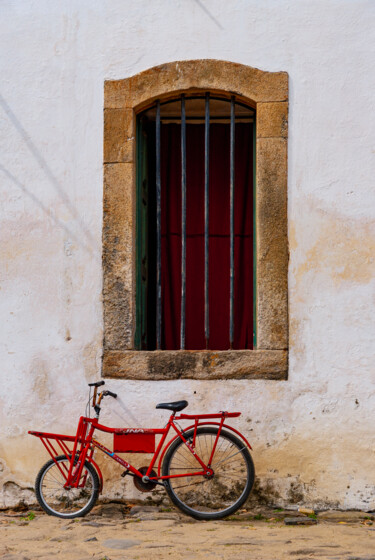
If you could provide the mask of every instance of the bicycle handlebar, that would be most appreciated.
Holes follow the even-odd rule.
[[[87,384],[91,387],[94,386],[94,393],[92,399],[92,405],[94,408],[98,416],[100,412],[100,404],[104,396],[110,396],[114,398],[117,398],[117,394],[107,390],[103,391],[97,395],[98,387],[105,385],[105,384],[104,380],[92,383]],[[98,400],[97,401],[97,396],[98,396]]]
[[[105,381],[103,380],[95,382],[92,383],[89,383],[88,386],[92,386],[97,387],[105,385]]]

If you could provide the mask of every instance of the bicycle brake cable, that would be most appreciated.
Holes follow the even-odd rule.
[[[178,427],[183,435],[185,436],[185,431],[182,427],[178,422],[174,420],[174,422]]]
[[[91,400],[91,388],[90,386],[89,393],[89,398],[87,404],[86,402],[85,412],[85,416],[87,417],[91,417],[91,404],[90,406]]]

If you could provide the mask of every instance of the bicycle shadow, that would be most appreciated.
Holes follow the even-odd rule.
[[[139,420],[134,415],[131,410],[119,396],[117,396],[116,401],[117,405],[123,410],[125,414],[123,416],[116,408],[118,407],[111,408],[111,414],[115,416],[119,419],[121,419],[121,421],[124,427],[131,427],[141,428],[143,427]],[[130,420],[132,422],[131,426],[124,425],[124,424]]]

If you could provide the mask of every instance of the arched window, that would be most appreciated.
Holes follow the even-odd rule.
[[[104,336],[103,375],[143,379],[246,377],[286,378],[287,370],[288,327],[287,322],[287,105],[288,87],[286,73],[270,73],[228,62],[205,60],[173,63],[153,68],[129,79],[105,82],[103,265]]]
[[[136,300],[137,310],[135,347],[144,350],[203,350],[251,349],[253,345],[253,223],[255,110],[249,106],[237,101],[234,95],[229,98],[208,92],[183,93],[177,98],[157,102],[137,115],[137,218],[136,264],[137,270]]]

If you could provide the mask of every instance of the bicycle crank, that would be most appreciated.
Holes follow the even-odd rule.
[[[133,479],[135,487],[140,491],[144,492],[148,492],[152,490],[156,487],[157,483],[158,482],[152,481],[147,480],[149,481],[144,480],[148,467],[142,467],[138,469],[140,473],[145,476],[142,479],[136,476],[135,475]],[[158,475],[152,470],[150,474],[151,477],[155,477]]]

